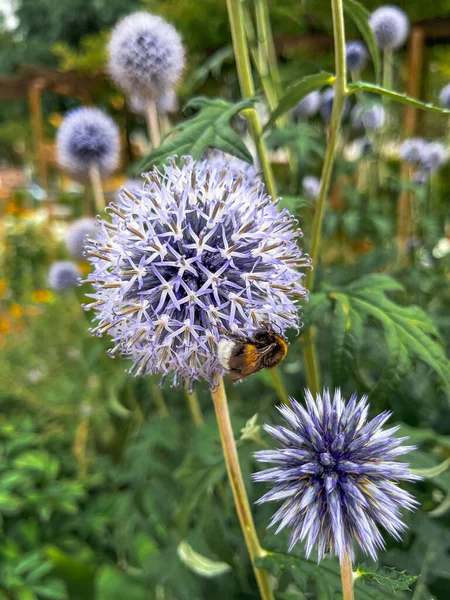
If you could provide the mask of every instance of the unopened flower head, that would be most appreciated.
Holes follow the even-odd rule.
[[[84,257],[86,238],[95,238],[98,231],[94,218],[82,218],[72,223],[66,233],[65,241],[68,252],[76,259],[81,261]]]
[[[450,83],[445,86],[442,89],[439,95],[439,100],[440,104],[443,108],[450,109]]]
[[[350,71],[357,72],[362,70],[366,67],[368,60],[368,52],[366,47],[364,43],[360,41],[356,40],[347,42],[345,47],[347,68]]]
[[[323,120],[327,122],[329,121],[331,117],[334,99],[335,91],[333,87],[328,87],[322,92],[321,97],[320,114]],[[347,116],[350,109],[349,99],[346,99],[345,101],[343,113],[343,119]]]
[[[80,273],[76,264],[70,261],[56,261],[51,266],[48,275],[48,283],[51,288],[58,291],[62,291],[76,287],[78,284]]]
[[[416,165],[420,163],[424,153],[427,143],[423,138],[410,138],[403,141],[399,148],[399,155],[402,160],[411,164]]]
[[[184,67],[184,49],[179,35],[175,28],[161,18],[145,12],[137,12],[122,19],[113,30],[108,48],[109,56],[109,70],[113,79],[119,87],[129,94],[134,94],[146,98],[156,98],[162,95],[177,84]]]
[[[378,45],[381,50],[400,48],[405,42],[409,32],[409,21],[407,15],[401,10],[395,6],[387,5],[374,10],[369,19],[369,23]]]
[[[130,372],[137,375],[152,373],[173,376],[174,384],[192,383],[201,378],[212,383],[221,370],[217,357],[217,343],[226,330],[251,334],[266,320],[282,331],[299,325],[297,300],[306,297],[306,291],[301,284],[303,273],[297,269],[309,267],[309,260],[297,247],[299,232],[296,222],[286,210],[278,211],[274,202],[265,192],[263,184],[227,168],[211,170],[206,163],[197,163],[189,156],[180,168],[173,160],[160,171],[155,169],[146,176],[147,182],[142,191],[131,194],[124,190],[118,203],[108,207],[112,222],[100,221],[100,234],[88,251],[94,269],[89,279],[94,285],[93,303],[84,308],[96,308],[98,324],[92,332],[98,335],[108,332],[114,338],[114,347],[109,354],[120,352],[134,360]]]
[[[319,193],[320,187],[320,179],[314,176],[305,176],[302,181],[303,194],[309,198],[316,199]]]
[[[321,96],[319,91],[313,91],[304,97],[292,111],[292,114],[297,118],[307,118],[314,117],[317,113],[319,109],[321,102]]]
[[[372,420],[367,419],[368,405],[366,396],[359,400],[354,394],[347,403],[337,389],[332,396],[327,389],[321,395],[317,394],[315,400],[308,390],[305,395],[306,407],[291,398],[291,407],[283,405],[278,408],[288,426],[265,426],[266,431],[281,445],[279,449],[256,452],[259,462],[276,464],[273,468],[254,474],[255,481],[273,483],[273,488],[257,502],[282,501],[282,506],[274,515],[270,525],[279,524],[277,532],[287,527],[291,527],[290,550],[300,541],[305,541],[306,556],[316,547],[319,561],[328,553],[338,556],[341,561],[347,555],[353,556],[353,542],[357,541],[363,551],[375,560],[378,549],[384,548],[384,541],[377,527],[381,526],[397,540],[405,528],[399,509],[412,509],[418,504],[411,494],[399,487],[398,481],[412,481],[420,478],[412,474],[407,464],[394,460],[413,448],[401,445],[406,438],[392,437],[399,427],[383,430],[383,426],[390,416],[390,412],[383,412]]]
[[[119,161],[120,141],[118,128],[110,117],[99,109],[82,107],[69,112],[59,129],[57,137],[57,152],[59,164],[66,170],[75,176],[83,178],[87,177],[91,166],[97,166],[102,176],[106,176],[116,169]]]
[[[351,116],[352,123],[355,128],[361,130],[365,129],[372,131],[377,131],[381,129],[385,122],[385,110],[381,104],[375,104],[371,106],[365,106],[357,105],[353,108]]]

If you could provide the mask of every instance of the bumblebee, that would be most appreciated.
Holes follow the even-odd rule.
[[[253,333],[251,337],[244,336],[226,331],[227,337],[220,340],[218,346],[218,358],[221,365],[227,372],[228,378],[232,381],[239,381],[265,368],[274,368],[285,358],[287,351],[287,343],[281,335],[277,334],[269,323],[263,322],[258,330]]]

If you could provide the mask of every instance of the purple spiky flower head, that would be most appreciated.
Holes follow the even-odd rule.
[[[191,387],[196,379],[205,379],[213,385],[216,375],[222,372],[217,356],[217,345],[225,330],[251,334],[267,320],[281,331],[299,326],[297,300],[308,295],[301,284],[303,273],[296,269],[308,267],[311,262],[296,245],[300,232],[296,222],[287,210],[278,211],[276,204],[266,193],[263,184],[229,168],[209,169],[207,162],[198,163],[186,156],[181,167],[173,159],[161,170],[155,169],[148,174],[142,191],[133,193],[123,190],[119,201],[106,208],[112,222],[99,219],[100,233],[87,252],[93,267],[89,280],[94,286],[93,302],[84,308],[95,308],[97,325],[91,332],[100,336],[108,331],[114,341],[113,356],[119,351],[134,361],[129,373],[137,375],[152,373],[172,376],[175,385],[188,383]]]
[[[243,175],[254,183],[257,179],[261,180],[261,173],[256,167],[236,157],[234,157],[218,150],[207,150],[204,154],[201,163],[204,167],[209,169],[211,172],[215,171],[219,173],[224,170],[224,169],[234,173],[235,178],[241,177]]]
[[[146,12],[137,12],[126,17],[117,23],[112,33],[108,48],[109,59],[108,66],[112,78],[119,87],[129,94],[136,94],[144,98],[155,99],[162,95],[169,89],[173,88],[178,82],[184,67],[184,51],[180,36],[174,27],[161,18]]]
[[[65,241],[68,252],[76,259],[81,261],[84,257],[86,237],[95,238],[98,231],[94,218],[82,218],[72,223],[66,233]]]
[[[319,109],[321,102],[321,96],[319,91],[315,90],[304,97],[297,105],[292,111],[293,116],[298,119],[303,118],[309,118],[314,117],[317,113]]]
[[[120,142],[119,130],[112,119],[105,112],[94,108],[80,107],[69,112],[63,121],[58,131],[57,138],[57,156],[59,164],[70,173],[79,178],[86,178],[92,165],[97,166],[102,176],[107,176],[117,168],[119,160]]]
[[[402,142],[399,148],[399,152],[400,158],[404,161],[413,165],[417,165],[421,162],[427,143],[423,138],[408,138]]]
[[[381,104],[374,104],[371,106],[366,106],[356,105],[353,109],[351,115],[352,124],[356,129],[361,130],[365,129],[371,131],[377,131],[381,129],[385,122],[385,110]]]
[[[50,267],[48,275],[48,283],[51,288],[57,291],[64,291],[76,287],[78,284],[80,273],[76,264],[70,261],[56,261]]]
[[[386,5],[375,10],[371,15],[369,19],[369,23],[378,45],[381,50],[400,48],[406,41],[409,31],[409,21],[407,15],[396,6]]]
[[[302,186],[303,192],[308,198],[316,199],[319,193],[320,187],[320,179],[311,175],[309,175],[304,177],[302,181]]]
[[[439,100],[440,104],[443,108],[450,109],[450,83],[443,87],[439,95]]]
[[[400,445],[406,438],[392,437],[399,427],[383,430],[383,426],[390,416],[389,412],[383,412],[372,420],[367,419],[368,407],[367,396],[359,400],[354,394],[347,403],[337,388],[332,397],[328,389],[314,399],[310,391],[305,392],[306,407],[291,399],[291,407],[284,405],[277,407],[288,427],[265,425],[265,430],[281,445],[279,449],[256,452],[256,458],[263,463],[273,463],[277,466],[252,475],[256,482],[273,482],[273,488],[257,502],[283,501],[281,508],[273,515],[270,525],[279,524],[276,532],[291,526],[290,550],[300,541],[304,541],[307,557],[316,546],[319,561],[328,553],[335,555],[342,561],[345,555],[354,556],[353,541],[357,541],[363,551],[375,560],[377,551],[385,546],[377,526],[381,526],[398,540],[405,526],[401,519],[400,509],[412,509],[418,504],[411,494],[399,487],[398,482],[421,479],[412,473],[407,464],[394,460],[414,448]]]
[[[419,164],[425,172],[432,173],[436,171],[447,163],[449,158],[449,152],[445,145],[440,142],[429,142],[424,145],[419,161]]]
[[[368,52],[366,47],[364,43],[358,40],[356,40],[347,42],[345,48],[347,68],[350,71],[357,72],[362,70],[366,67],[368,60]]]

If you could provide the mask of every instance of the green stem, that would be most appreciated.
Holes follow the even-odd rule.
[[[159,413],[162,418],[166,418],[170,416],[170,414],[162,392],[161,388],[155,380],[151,380],[151,392]]]
[[[243,98],[253,98],[255,94],[254,86],[251,69],[248,46],[245,33],[244,15],[241,0],[227,0],[227,5],[229,20],[233,43],[234,53],[241,92]],[[262,136],[262,130],[256,110],[257,109],[251,108],[242,112],[247,119],[249,126],[250,134],[254,142],[261,170],[268,194],[273,198],[277,198],[277,194],[271,166],[269,162],[266,148]]]
[[[394,84],[394,80],[393,49],[388,48],[383,51],[383,87],[389,90],[393,90]],[[383,102],[386,114],[385,125],[384,130],[385,134],[389,134],[391,123],[391,118],[389,104],[389,100],[385,97],[383,97]]]
[[[344,557],[340,567],[342,586],[343,596],[343,600],[354,600],[353,581],[353,577],[352,562],[350,557],[347,553]]]
[[[289,398],[280,375],[279,369],[275,367],[275,368],[271,369],[270,372],[272,379],[272,381],[278,397],[281,402],[285,404],[289,404]]]
[[[223,379],[219,378],[216,382],[216,386],[211,393],[214,405],[228,475],[239,520],[253,568],[262,600],[274,600],[268,574],[265,570],[255,566],[255,559],[265,556],[266,552],[262,548],[259,541],[253,519],[243,479],[229,413],[227,399]]]
[[[342,0],[331,0],[333,23],[335,54],[335,73],[336,77],[334,87],[335,93],[329,129],[329,136],[322,170],[320,187],[312,226],[312,233],[310,255],[313,267],[317,269],[321,242],[322,226],[326,203],[330,187],[332,173],[337,152],[341,124],[347,92],[347,79],[345,49],[345,33]],[[304,335],[304,355],[306,366],[307,384],[313,393],[321,388],[318,370],[318,364],[314,332],[309,328]],[[312,293],[314,284],[315,270],[311,269],[307,273],[304,286]]]
[[[193,421],[197,427],[202,427],[204,424],[204,420],[202,412],[198,398],[197,393],[193,390],[191,394],[186,386],[185,388],[185,395],[190,413]]]

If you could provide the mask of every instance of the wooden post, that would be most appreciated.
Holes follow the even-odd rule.
[[[415,25],[412,29],[408,46],[408,70],[407,93],[410,97],[416,98],[420,98],[420,85],[422,80],[422,76],[424,57],[425,35],[423,28]],[[417,118],[418,112],[416,108],[411,106],[407,106],[405,116],[405,122],[404,127],[406,136],[411,136],[415,134],[417,123]]]

